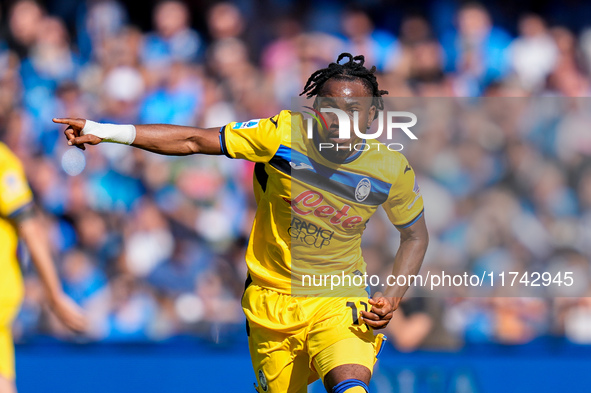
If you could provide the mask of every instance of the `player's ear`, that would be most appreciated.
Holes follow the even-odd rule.
[[[369,129],[371,126],[372,122],[376,119],[378,114],[377,108],[373,103],[370,107],[369,112],[367,128]]]

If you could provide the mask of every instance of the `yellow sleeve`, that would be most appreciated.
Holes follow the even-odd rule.
[[[5,146],[0,146],[0,216],[7,218],[15,215],[23,208],[31,204],[33,200],[33,196],[28,184],[21,164],[17,157],[12,154]]]
[[[404,156],[400,155],[402,157],[401,164],[396,166],[398,174],[390,192],[389,199],[382,205],[386,212],[391,222],[398,228],[407,228],[416,222],[423,214],[424,207],[423,201],[414,171]]]
[[[265,163],[271,160],[277,151],[282,141],[282,131],[287,126],[289,131],[291,122],[289,111],[282,111],[281,113],[273,117],[266,119],[256,119],[244,122],[231,122],[220,129],[220,141],[223,153],[231,158],[239,158],[254,162],[260,162]]]

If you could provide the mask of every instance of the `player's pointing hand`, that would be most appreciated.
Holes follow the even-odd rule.
[[[102,138],[92,134],[83,135],[82,131],[86,124],[86,120],[79,118],[74,119],[72,118],[54,118],[53,122],[61,124],[64,124],[68,126],[64,132],[65,135],[68,141],[68,145],[72,145],[77,147],[83,150],[85,150],[84,144],[88,144],[95,145],[101,142]]]

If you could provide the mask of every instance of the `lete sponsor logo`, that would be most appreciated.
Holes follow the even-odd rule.
[[[296,214],[303,216],[313,215],[322,218],[326,218],[333,225],[339,225],[346,229],[351,229],[363,222],[362,216],[348,216],[351,206],[344,204],[341,208],[337,208],[328,204],[321,204],[324,200],[324,195],[318,191],[306,190],[290,201],[284,198],[285,201],[289,203]]]

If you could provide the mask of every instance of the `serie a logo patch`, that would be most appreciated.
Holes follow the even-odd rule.
[[[239,122],[233,125],[235,126],[231,127],[234,129],[245,129],[252,128],[256,127],[259,123],[261,119],[254,119],[246,122]]]

